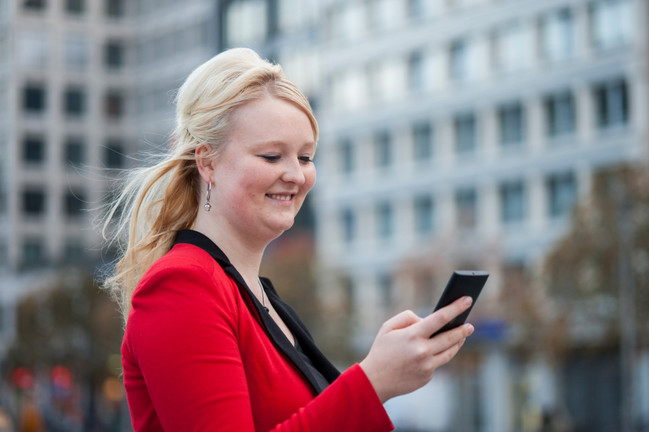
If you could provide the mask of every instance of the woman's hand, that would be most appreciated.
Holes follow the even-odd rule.
[[[382,404],[393,397],[412,392],[429,382],[437,368],[449,362],[457,353],[467,337],[472,334],[474,329],[472,325],[465,324],[431,338],[430,336],[470,306],[472,298],[464,297],[424,318],[419,317],[411,311],[404,311],[385,322],[380,329],[366,358],[360,364],[375,390]]]

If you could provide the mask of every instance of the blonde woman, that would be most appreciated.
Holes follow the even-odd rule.
[[[285,77],[279,65],[273,65],[247,49],[234,49],[221,53],[197,68],[180,88],[177,98],[177,122],[172,148],[160,164],[135,172],[114,208],[124,207],[119,226],[128,239],[114,276],[106,283],[119,297],[127,325],[122,346],[123,375],[134,431],[388,431],[394,429],[382,405],[390,398],[413,391],[427,383],[437,368],[451,359],[474,329],[468,324],[430,339],[430,335],[469,306],[465,298],[423,319],[407,310],[384,323],[366,359],[341,373],[320,352],[298,316],[278,296],[270,281],[259,277],[259,268],[266,245],[290,227],[316,177],[313,161],[319,129],[306,97]]]

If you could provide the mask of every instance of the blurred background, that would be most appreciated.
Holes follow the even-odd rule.
[[[112,265],[116,251],[103,243],[97,220],[118,189],[124,171],[144,163],[146,155],[164,150],[174,123],[174,91],[195,67],[227,47],[248,46],[281,65],[311,100],[322,130],[317,155],[318,182],[293,228],[269,247],[263,271],[304,318],[324,352],[343,369],[364,357],[382,321],[405,308],[428,315],[453,269],[486,269],[492,274],[471,316],[477,330],[454,361],[438,371],[431,383],[413,394],[391,400],[386,405],[398,431],[512,432],[517,431],[649,432],[649,1],[639,0],[0,0],[0,431],[130,431],[130,421],[120,377],[122,323],[114,304],[97,282]]]

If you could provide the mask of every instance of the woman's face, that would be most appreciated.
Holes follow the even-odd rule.
[[[229,138],[221,153],[211,164],[214,169],[211,199],[212,209],[209,215],[219,219],[216,223],[224,224],[238,234],[255,239],[271,240],[292,226],[296,215],[304,201],[306,195],[315,183],[316,173],[312,160],[315,150],[314,134],[308,117],[301,109],[289,102],[269,96],[248,103],[237,109],[231,117]]]

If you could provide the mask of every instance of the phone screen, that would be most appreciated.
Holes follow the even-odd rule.
[[[472,297],[473,301],[470,307],[464,312],[456,317],[435,333],[431,337],[457,327],[466,322],[470,312],[475,304],[479,295],[483,288],[489,275],[487,271],[467,270],[461,271],[456,269],[451,276],[434,310],[435,311],[447,305],[464,296],[468,296]]]

